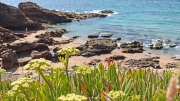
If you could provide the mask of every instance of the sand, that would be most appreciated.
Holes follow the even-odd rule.
[[[126,59],[124,61],[131,59],[139,59],[144,58],[153,57],[157,56],[161,58],[157,60],[161,61],[160,62],[160,68],[161,66],[164,70],[165,69],[165,65],[168,63],[178,62],[180,61],[175,60],[170,57],[166,55],[156,55],[152,53],[150,55],[148,51],[144,51],[143,53],[133,53],[135,54],[127,53],[122,53],[120,49],[116,49],[114,50],[109,54],[103,54],[90,57],[76,56],[72,56],[70,59],[69,63],[69,67],[80,64],[84,64],[88,63],[92,60],[94,59],[98,59],[105,60],[105,58],[115,55],[122,55],[126,57]],[[41,30],[39,31],[38,31],[34,33],[29,34],[28,37],[26,37],[22,39],[16,41],[13,43],[28,41],[28,42],[32,42],[38,39],[34,37],[36,36],[34,35],[38,35],[42,33],[46,32],[46,30]],[[76,46],[74,47],[81,45],[85,43],[86,42],[79,40],[78,38],[76,39],[72,42],[71,42],[68,44],[62,44],[61,46],[62,48],[68,46]],[[23,67],[16,67],[14,68],[9,70],[9,71],[14,72],[20,72],[24,71]],[[63,64],[59,62],[57,61],[59,60],[55,60],[58,62],[54,62],[53,65],[56,65],[63,66]],[[59,41],[64,40],[64,38],[53,38],[54,40]],[[103,60],[104,65],[106,65],[108,64],[104,61]],[[50,49],[54,48],[52,47],[54,46],[49,46]]]

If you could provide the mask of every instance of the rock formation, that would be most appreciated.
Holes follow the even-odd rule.
[[[1,66],[2,64],[2,68],[7,69],[14,67],[14,64],[17,60],[16,52],[14,50],[10,49],[9,49],[6,47],[1,47],[0,52],[0,57],[2,60],[1,59],[2,63]]]
[[[85,43],[85,45],[82,45],[76,48],[80,50],[80,55],[85,56],[92,56],[100,54],[110,53],[111,51],[115,49],[117,45],[116,42],[112,41],[114,40],[108,39],[92,39],[94,40],[90,40]]]
[[[120,48],[122,48],[122,52],[125,53],[142,53],[143,51],[142,46],[143,48],[142,44],[143,43],[138,41],[134,41],[130,43],[127,43],[125,42],[120,45]]]
[[[50,52],[48,51],[44,51],[40,52],[36,51],[32,51],[30,55],[31,58],[34,59],[44,58],[50,60],[51,60],[52,57]]]
[[[26,28],[26,27],[31,30],[33,30],[44,29],[41,24],[38,23],[31,20],[24,15],[23,12],[21,12],[18,8],[11,6],[1,3],[0,4],[0,18],[1,18],[0,22],[0,26],[1,26],[8,29],[19,30],[25,30]]]
[[[62,23],[71,22],[72,20],[76,20],[89,18],[100,17],[104,17],[108,16],[105,14],[111,13],[110,11],[106,12],[100,12],[103,14],[91,13],[83,13],[79,14],[72,12],[62,12],[53,10],[49,10],[41,7],[36,4],[37,3],[29,2],[23,2],[19,4],[18,7],[26,16],[35,21],[41,23],[48,23],[53,24]]]
[[[124,62],[124,64],[128,67],[132,67],[135,68],[133,67],[144,68],[151,67],[156,69],[161,68],[159,64],[159,60],[156,60],[152,58],[144,58],[140,59],[136,60],[138,59],[130,59]]]
[[[41,51],[49,50],[48,46],[46,44],[42,43],[35,43],[23,42],[21,43],[7,44],[7,46],[8,48],[16,51],[16,53],[18,53],[30,51],[34,50]]]
[[[18,37],[13,35],[12,33],[13,32],[0,26],[0,39],[1,43],[7,41],[13,41],[18,39]],[[1,15],[0,14],[0,16],[1,16]]]
[[[63,34],[68,33],[66,29],[61,29],[59,30],[58,30],[47,32],[44,33],[44,34],[37,35],[34,37],[39,38],[52,37],[62,37]]]

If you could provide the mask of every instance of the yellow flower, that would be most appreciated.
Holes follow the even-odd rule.
[[[107,95],[111,97],[117,101],[118,100],[126,96],[126,94],[122,91],[110,91]]]
[[[65,67],[57,66],[51,66],[51,69],[55,71],[58,70],[65,70]]]
[[[67,47],[66,47],[56,52],[59,54],[66,54],[70,55],[74,54],[78,54],[80,51],[74,47],[69,47],[71,46]]]
[[[21,90],[29,88],[29,86],[35,81],[30,78],[24,77],[25,78],[21,78],[11,83],[12,89],[9,91],[7,93],[8,96],[12,96],[17,93],[21,92]]]
[[[79,95],[75,95],[74,93],[70,94],[65,95],[67,96],[61,95],[58,99],[58,101],[87,101],[87,97]]]
[[[24,68],[27,70],[35,70],[36,72],[40,71],[38,70],[45,71],[50,65],[51,67],[52,61],[47,60],[43,58],[39,58],[41,59],[36,59],[32,60],[29,62],[28,62],[27,66],[26,64]]]
[[[86,65],[76,65],[78,66],[74,66],[72,67],[75,72],[75,73],[83,75],[90,74],[91,74],[92,69],[88,66]]]

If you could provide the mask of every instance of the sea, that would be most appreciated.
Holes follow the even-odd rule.
[[[123,38],[116,43],[120,44],[123,42],[130,42],[136,40],[143,42],[144,49],[158,55],[158,54],[162,54],[172,56],[180,56],[180,0],[31,0],[32,2],[36,3],[41,7],[53,10],[69,12],[84,13],[98,13],[102,10],[111,10],[115,13],[109,15],[104,18],[94,18],[77,21],[74,21],[70,23],[50,25],[54,27],[48,30],[53,30],[65,28],[69,33],[62,36],[65,38],[69,38],[73,36],[81,36],[77,39],[83,41],[88,40],[87,36],[91,34],[113,33],[112,39],[119,37]],[[149,44],[151,44],[155,41],[160,39],[164,41],[164,49],[158,50],[152,50],[148,48]],[[24,2],[27,0],[0,0],[0,2],[17,7],[20,2]],[[165,42],[169,41],[173,44],[177,44],[177,46],[171,49]]]

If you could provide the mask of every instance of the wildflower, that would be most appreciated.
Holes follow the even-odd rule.
[[[55,71],[60,70],[65,70],[65,67],[57,66],[51,66],[51,69]]]
[[[80,51],[74,47],[67,47],[62,49],[56,52],[59,54],[66,54],[70,55],[74,54],[78,54]]]
[[[45,71],[50,65],[51,67],[52,62],[43,58],[39,58],[41,59],[36,59],[32,60],[29,62],[28,62],[27,66],[26,64],[24,68],[27,70],[35,70],[36,72],[41,71]]]
[[[92,69],[88,66],[86,65],[77,65],[79,66],[74,66],[72,67],[75,72],[75,73],[83,75],[90,74],[91,74]]]
[[[116,100],[114,101],[117,101],[122,98],[126,96],[126,94],[122,91],[110,91],[107,95],[113,98],[114,99]]]
[[[132,95],[131,97],[131,101],[140,101],[140,95]]]
[[[67,94],[66,96],[62,95],[58,98],[58,101],[87,101],[87,97],[79,95],[77,95],[73,93],[71,94]]]
[[[4,73],[5,72],[7,71],[4,69],[0,69],[0,74]]]
[[[177,74],[179,73],[179,70],[175,69],[177,70],[173,70],[172,73],[176,75]]]
[[[14,94],[18,93],[16,92],[21,92],[21,90],[29,88],[30,86],[34,81],[32,79],[25,77],[23,78],[21,78],[11,83],[12,89],[6,93],[8,94],[6,95],[13,96],[14,96]]]

